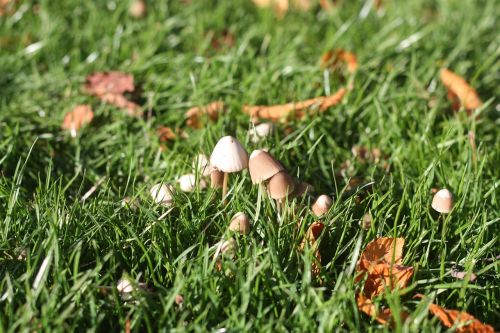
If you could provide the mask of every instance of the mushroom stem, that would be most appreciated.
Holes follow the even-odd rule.
[[[227,203],[227,197],[226,199],[228,184],[229,173],[226,172],[224,173],[223,184],[222,199],[224,207]]]

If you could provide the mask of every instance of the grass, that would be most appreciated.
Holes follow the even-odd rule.
[[[380,304],[390,306],[393,312],[410,311],[410,320],[396,323],[394,330],[401,332],[445,332],[437,320],[427,315],[426,303],[410,298],[415,292],[426,294],[438,305],[466,311],[500,329],[499,275],[500,149],[498,106],[499,39],[495,13],[500,9],[496,1],[387,1],[382,15],[372,10],[362,16],[364,2],[346,1],[330,15],[316,8],[308,12],[291,11],[281,21],[270,11],[256,9],[250,1],[194,1],[190,6],[176,1],[150,2],[145,19],[129,18],[127,1],[21,1],[13,15],[0,17],[0,324],[1,331],[122,331],[128,318],[133,331],[347,331],[373,332],[389,330],[356,310],[353,267],[366,243],[380,236],[405,237],[404,263],[416,268],[409,288],[380,298]],[[310,273],[312,254],[296,252],[305,230],[295,230],[296,220],[289,213],[278,224],[275,205],[264,199],[256,219],[258,193],[246,171],[231,178],[229,205],[221,207],[218,193],[208,190],[176,195],[175,209],[162,220],[157,219],[167,210],[151,202],[148,188],[161,181],[171,182],[191,169],[192,160],[200,151],[209,154],[220,136],[236,135],[249,151],[266,146],[295,176],[314,185],[317,194],[328,193],[336,200],[326,218],[327,234],[321,241],[327,261],[321,273],[322,285]],[[337,73],[324,73],[317,64],[322,53],[337,46],[356,52],[360,65],[353,87],[342,104],[319,116],[281,126],[262,143],[252,144],[245,135],[251,123],[241,109],[243,104],[273,104],[309,98],[333,92],[345,84]],[[142,91],[140,102],[149,115],[138,120],[83,93],[81,86],[87,74],[106,69],[133,73]],[[176,140],[162,152],[154,130],[160,125],[182,127],[186,108],[217,100],[226,101],[230,112],[201,130],[186,129],[190,138]],[[452,112],[437,71],[443,65],[466,77],[485,102],[477,118]],[[238,259],[223,261],[230,274],[214,269],[215,244],[224,237],[231,215],[243,210],[256,222],[250,236],[238,238]],[[74,140],[59,129],[64,114],[80,103],[91,103],[96,115],[93,123]],[[431,187],[447,187],[455,194],[456,206],[449,216],[438,218],[430,211]],[[349,151],[354,144],[380,148],[389,155],[390,173],[376,164],[358,162]],[[135,301],[123,302],[114,287],[122,275],[147,284],[149,290],[135,294]],[[354,195],[344,195],[350,177],[373,183],[373,190],[358,204]],[[219,35],[226,29],[236,36],[236,45],[215,51],[210,47],[210,32]],[[452,266],[478,274],[474,283],[451,278]],[[306,200],[288,203],[303,214],[306,225],[314,221]],[[472,163],[468,132],[475,131],[478,148],[477,163]],[[366,211],[374,216],[370,231],[359,228],[359,221]],[[139,199],[139,208],[134,211],[120,203],[125,196]],[[105,180],[84,203],[81,198],[100,178]],[[353,167],[343,178],[337,175],[346,159]],[[177,293],[185,298],[181,308],[174,303]]]

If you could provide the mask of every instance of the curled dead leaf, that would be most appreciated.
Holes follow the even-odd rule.
[[[303,251],[306,246],[308,246],[312,248],[314,252],[315,259],[311,266],[311,270],[314,277],[320,274],[321,268],[321,255],[317,241],[321,235],[324,229],[324,224],[320,222],[315,222],[310,225],[299,247],[299,251]]]
[[[61,127],[65,130],[69,130],[72,137],[76,137],[78,131],[85,125],[91,122],[94,116],[94,113],[89,105],[77,105],[72,111],[67,113],[64,118]]]
[[[462,105],[466,110],[469,116],[474,110],[482,106],[482,102],[477,94],[476,90],[469,85],[464,78],[449,70],[445,68],[443,68],[440,73],[440,78],[444,85],[448,90],[448,97],[452,104],[454,110],[457,111]]]
[[[156,132],[159,138],[160,143],[161,142],[165,142],[173,140],[175,140],[177,136],[174,132],[170,127],[162,126],[161,126],[157,128]]]
[[[361,293],[356,296],[356,302],[359,310],[364,313],[373,318],[381,324],[390,324],[394,322],[392,311],[388,308],[384,308],[378,311],[371,299],[367,298]],[[405,319],[410,315],[406,312],[404,310],[401,314],[401,319],[403,320]]]
[[[348,72],[353,74],[357,70],[358,66],[357,56],[353,53],[340,48],[338,49],[330,50],[323,54],[320,60],[320,64],[322,68],[338,69],[341,64],[345,64]]]
[[[316,108],[321,112],[325,111],[329,108],[340,103],[347,92],[345,88],[340,88],[334,95],[317,97],[300,102],[269,106],[252,106],[246,105],[243,107],[243,111],[248,114],[254,119],[267,119],[275,121],[281,120],[293,115],[298,119],[303,119],[306,115],[306,110]]]
[[[374,240],[367,245],[361,256],[357,267],[359,271],[370,271],[372,267],[380,263],[397,264],[402,264],[403,247],[405,242],[404,238],[381,237]]]
[[[468,313],[464,311],[453,310],[449,310],[438,305],[434,304],[429,304],[429,312],[438,318],[444,326],[449,328],[456,327],[456,332],[463,333],[494,333],[494,330],[492,326],[483,323]],[[425,296],[421,294],[416,294],[413,298],[424,298]]]
[[[187,119],[186,124],[193,128],[202,128],[201,119],[205,114],[211,121],[216,121],[220,113],[224,112],[224,103],[220,101],[216,101],[201,107],[194,107],[189,109],[186,113],[186,117]]]
[[[128,100],[123,94],[127,92],[133,92],[135,89],[133,75],[115,71],[110,72],[97,72],[88,76],[87,76],[84,90],[89,94],[97,97],[106,103],[111,104],[123,109],[127,110],[128,114],[136,116],[142,114],[139,105]]]

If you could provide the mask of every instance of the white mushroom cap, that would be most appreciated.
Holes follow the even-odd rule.
[[[265,151],[261,150],[254,150],[250,156],[249,163],[249,170],[252,181],[254,184],[262,182],[269,179],[279,172],[285,170],[282,164],[273,158],[270,154]]]
[[[453,208],[454,204],[453,194],[447,189],[441,189],[434,195],[431,206],[435,210],[440,213],[446,214],[450,212],[451,212],[452,208]]]
[[[253,143],[257,143],[263,139],[271,134],[273,130],[273,124],[271,123],[264,123],[257,125],[249,130],[249,135],[250,139]]]
[[[250,221],[248,217],[245,213],[241,212],[237,212],[232,218],[229,226],[229,230],[241,233],[242,234],[247,234],[250,232],[251,224],[250,226]]]
[[[210,160],[210,164],[214,167],[225,173],[229,173],[238,172],[248,167],[248,155],[247,153],[241,144],[236,138],[229,136],[225,136],[219,140],[214,149],[211,156]]]
[[[331,206],[332,206],[333,202],[332,198],[327,195],[320,195],[317,199],[312,206],[312,210],[316,216],[320,217],[327,213]]]
[[[169,206],[173,203],[173,194],[175,190],[174,189],[172,185],[159,183],[155,185],[151,188],[150,193],[154,201],[157,203]]]
[[[211,169],[209,161],[206,155],[204,154],[199,154],[197,156],[193,162],[193,169],[195,173],[199,173],[204,176],[206,176],[210,175],[211,171]]]
[[[196,176],[193,174],[187,174],[180,177],[179,176],[178,182],[182,191],[185,192],[193,192],[196,186]],[[205,180],[204,179],[200,179],[199,181],[199,185],[200,189],[206,188],[207,184]]]
[[[123,294],[126,293],[132,293],[135,289],[132,283],[129,279],[123,278],[119,280],[116,287],[119,293]]]

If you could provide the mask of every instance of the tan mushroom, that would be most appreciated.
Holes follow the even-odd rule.
[[[174,189],[172,185],[159,183],[155,185],[151,188],[150,193],[153,199],[156,203],[168,206],[172,205],[173,201],[173,194],[175,190]]]
[[[249,170],[252,181],[255,184],[260,183],[269,179],[275,175],[279,172],[285,170],[282,164],[273,158],[268,152],[261,150],[254,150],[250,156],[249,163]]]
[[[250,220],[246,214],[242,212],[237,212],[232,218],[229,226],[229,230],[236,232],[240,232],[239,233],[244,235],[249,233],[251,228]]]
[[[431,206],[436,211],[443,214],[447,214],[450,213],[453,208],[454,204],[453,194],[447,189],[441,189],[434,195]]]
[[[320,195],[317,199],[312,206],[312,210],[314,214],[318,217],[320,217],[324,215],[328,212],[331,207],[333,203],[333,201],[331,197],[327,195]]]

